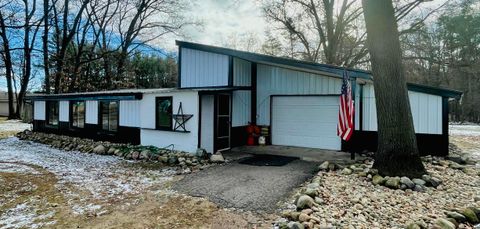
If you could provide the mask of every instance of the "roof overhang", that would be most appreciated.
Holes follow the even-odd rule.
[[[329,73],[334,76],[341,78],[345,70],[347,70],[350,77],[368,79],[372,79],[371,73],[367,71],[356,69],[346,68],[333,65],[315,63],[280,57],[271,56],[262,54],[248,52],[236,50],[220,47],[201,44],[182,41],[177,40],[176,43],[180,48],[185,48],[208,52],[226,55],[246,60],[252,62],[264,64],[270,64],[275,65],[295,68],[308,70],[312,71]]]
[[[142,99],[142,93],[138,92],[132,93],[109,93],[107,92],[103,93],[100,92],[96,93],[82,93],[60,94],[45,94],[31,95],[26,97],[26,100],[30,100],[34,101],[36,100],[49,101],[62,100],[69,101],[76,100],[74,101],[83,100],[138,100]]]
[[[455,99],[461,99],[463,93],[460,91],[449,89],[424,85],[412,83],[407,83],[408,88],[410,91],[414,91],[424,93],[441,96],[443,97]]]

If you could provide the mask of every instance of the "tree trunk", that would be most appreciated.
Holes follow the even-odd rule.
[[[8,105],[8,119],[12,119],[19,118],[15,116],[14,103],[13,82],[12,84],[13,78],[12,72],[13,70],[13,65],[10,50],[9,42],[6,31],[6,25],[3,16],[3,15],[0,11],[0,35],[2,39],[3,46],[3,50],[4,54],[3,55],[5,67],[5,74],[7,83]]]
[[[394,15],[392,0],[362,0],[367,32],[367,45],[370,53],[373,73],[376,102],[378,129],[378,146],[373,167],[377,169],[381,175],[390,176],[398,176],[419,177],[426,172],[419,155],[416,140],[408,96],[408,91],[402,61],[402,52],[400,47],[399,36],[397,25]]]
[[[43,3],[44,23],[44,33],[42,38],[43,46],[43,54],[44,72],[45,92],[50,95],[50,87],[49,66],[49,59],[48,42],[48,38],[49,28],[48,24],[49,16],[49,0],[44,0]]]

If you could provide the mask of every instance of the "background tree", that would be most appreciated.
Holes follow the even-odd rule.
[[[380,174],[390,176],[400,176],[419,177],[426,172],[419,156],[413,124],[413,120],[410,108],[405,73],[402,64],[402,53],[400,45],[398,29],[391,0],[363,0],[362,2],[367,32],[367,44],[371,59],[372,71],[375,78],[374,82],[377,114],[378,132],[378,146],[373,167],[378,169]]]

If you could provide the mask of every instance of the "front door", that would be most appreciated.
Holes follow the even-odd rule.
[[[215,151],[221,151],[230,149],[230,145],[231,123],[231,98],[230,94],[217,94],[216,97],[215,124],[216,122],[215,137]]]

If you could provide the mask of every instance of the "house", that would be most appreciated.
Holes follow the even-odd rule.
[[[171,89],[141,89],[89,92],[84,93],[29,96],[34,105],[34,131],[57,133],[114,141],[162,147],[172,146],[178,150],[193,152],[200,148],[215,152],[246,144],[247,135],[246,126],[251,123],[268,128],[267,143],[275,145],[295,146],[347,151],[376,150],[377,130],[375,99],[372,77],[369,71],[349,69],[355,101],[355,131],[350,141],[345,142],[336,136],[339,96],[344,69],[340,67],[276,57],[181,41],[176,41],[179,48],[179,72],[178,87]],[[448,100],[460,98],[462,93],[457,91],[415,84],[408,84],[412,114],[419,147],[421,154],[448,155]]]

